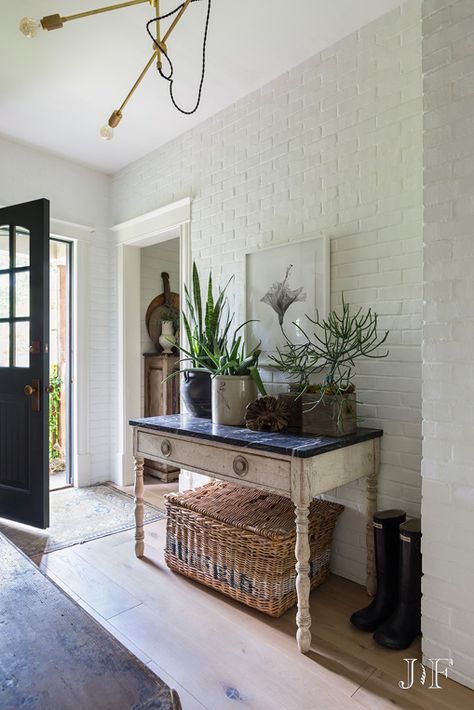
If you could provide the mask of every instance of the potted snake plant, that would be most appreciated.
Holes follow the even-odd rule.
[[[234,331],[230,344],[226,342],[221,350],[208,354],[213,363],[212,376],[212,422],[218,424],[240,426],[244,424],[247,406],[258,398],[258,392],[264,396],[266,392],[258,370],[258,362],[261,351],[258,346],[247,352],[241,335],[236,334],[248,323],[244,323]]]
[[[258,346],[249,351],[246,350],[243,338],[239,333],[250,321],[246,321],[234,330],[231,337],[214,343],[214,349],[210,350],[203,342],[199,344],[204,354],[194,356],[196,362],[209,373],[211,378],[212,402],[212,422],[216,424],[239,426],[244,425],[246,409],[249,404],[258,398],[258,393],[266,394],[258,369],[258,362],[261,351]],[[181,350],[190,357],[191,353],[181,346]],[[196,342],[195,353],[198,344]]]
[[[227,301],[226,291],[230,282],[214,296],[212,271],[209,275],[204,304],[202,295],[200,278],[197,266],[195,262],[193,262],[191,291],[186,285],[184,290],[186,308],[182,313],[183,324],[189,347],[184,347],[178,343],[174,344],[186,357],[180,362],[185,365],[172,375],[183,373],[181,393],[187,411],[194,416],[205,418],[211,418],[211,373],[214,364],[207,354],[221,350],[224,346],[231,323]]]

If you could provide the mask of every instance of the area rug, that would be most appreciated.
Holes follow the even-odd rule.
[[[50,496],[50,526],[46,531],[1,520],[0,531],[30,557],[51,552],[130,529],[135,528],[134,509],[134,498],[106,483],[86,488],[69,488],[52,492]],[[150,523],[165,518],[165,512],[148,503],[144,504],[144,524]]]
[[[1,638],[0,681],[0,707],[5,709],[21,708],[31,710],[82,710],[90,708],[121,710],[178,710],[181,706],[177,694],[51,581],[45,576],[16,548],[0,535],[0,568],[1,590],[0,618]]]

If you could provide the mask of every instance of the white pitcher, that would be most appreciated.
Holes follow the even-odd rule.
[[[161,324],[162,328],[161,334],[159,338],[159,343],[163,350],[163,354],[172,354],[172,349],[176,342],[173,330],[173,322],[169,320],[163,320]]]

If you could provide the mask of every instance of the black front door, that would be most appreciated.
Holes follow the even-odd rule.
[[[0,517],[43,528],[49,527],[49,464],[48,460],[49,358],[48,349],[49,327],[49,202],[44,199],[0,209]]]

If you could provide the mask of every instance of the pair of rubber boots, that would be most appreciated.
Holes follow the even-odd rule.
[[[349,621],[360,630],[374,632],[375,641],[385,647],[393,649],[406,649],[421,632],[421,519],[406,520],[406,512],[399,510],[386,510],[375,513],[373,521],[375,546],[375,557],[377,580],[377,593],[369,606],[354,613]]]

